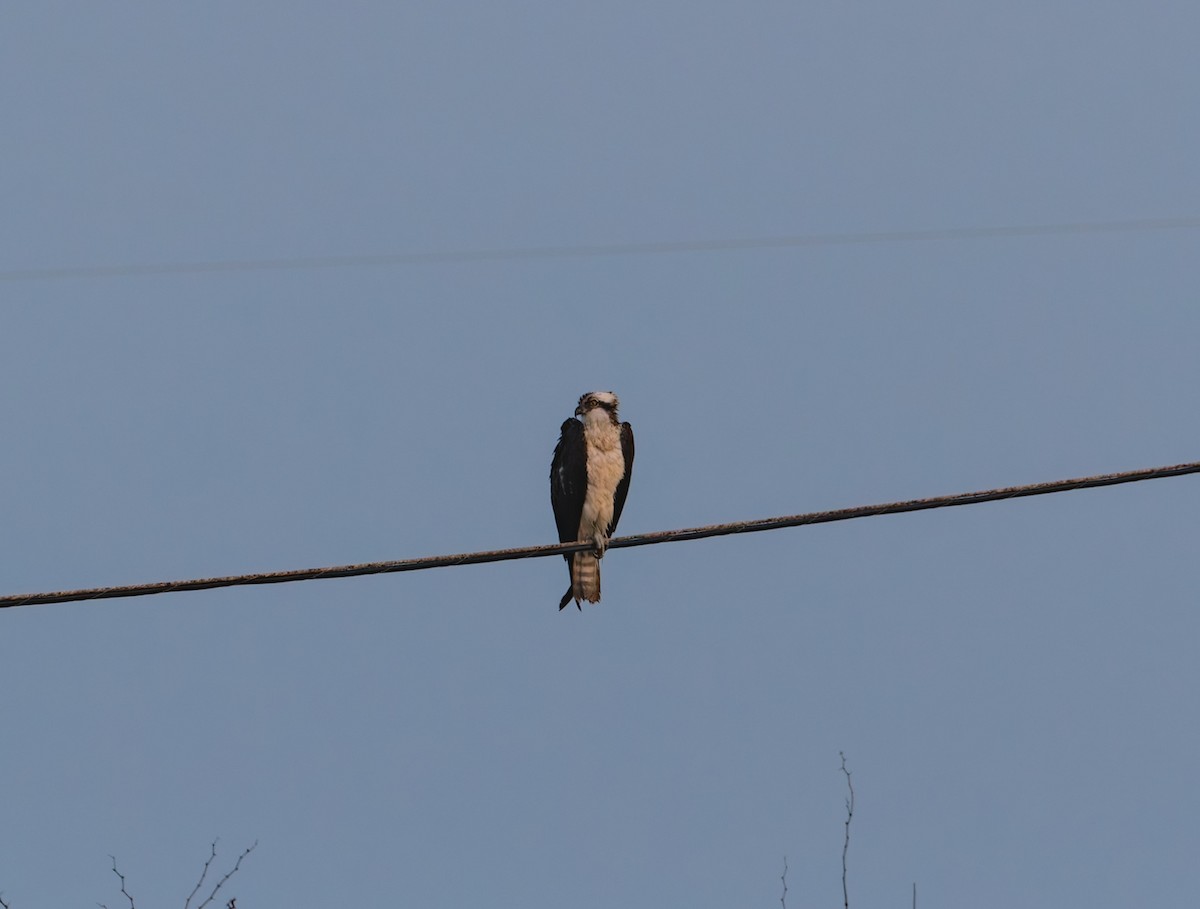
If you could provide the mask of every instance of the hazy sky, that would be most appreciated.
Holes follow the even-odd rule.
[[[8,4],[0,15],[0,346],[0,594],[359,562],[552,542],[548,468],[559,425],[584,390],[615,389],[638,437],[638,461],[621,530],[636,533],[1198,460],[1200,229],[1138,230],[577,257],[136,273],[146,266],[1200,217],[1200,13],[1194,3],[468,3]],[[7,610],[0,614],[0,892],[15,909],[124,904],[108,857],[115,854],[138,906],[182,905],[216,836],[220,871],[258,840],[228,892],[242,906],[778,906],[786,854],[789,907],[840,906],[845,752],[858,792],[849,868],[851,906],[923,906],[1184,906],[1200,888],[1200,748],[1196,525],[1200,477],[610,553],[599,606],[557,612],[567,573],[559,558],[389,576]],[[106,278],[67,275],[91,266],[132,269]]]

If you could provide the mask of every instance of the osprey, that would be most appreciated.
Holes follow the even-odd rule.
[[[582,394],[575,412],[576,417],[563,422],[551,466],[551,499],[560,542],[591,542],[594,551],[565,554],[571,577],[571,585],[559,604],[560,611],[573,599],[579,609],[581,599],[593,604],[600,601],[599,559],[603,556],[621,515],[628,491],[634,458],[634,441],[630,424],[618,421],[618,397],[608,390]]]

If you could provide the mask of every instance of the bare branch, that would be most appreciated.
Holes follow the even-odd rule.
[[[224,884],[238,871],[243,860],[246,857],[256,848],[258,841],[256,840],[253,844],[243,851],[236,861],[232,869],[223,876],[217,883],[207,898],[197,906],[197,909],[204,909],[214,898]],[[235,900],[231,900],[229,905],[235,904]]]
[[[850,837],[850,827],[853,816],[855,801],[855,796],[850,773],[846,766],[846,760],[843,752],[838,752],[841,759],[841,770],[845,775],[850,796],[845,801],[847,813],[845,824],[845,833],[842,860],[842,877],[844,901],[844,909],[849,909],[847,881],[847,860]]]
[[[784,856],[784,866],[781,878],[783,889],[780,900],[782,909],[786,909],[786,895],[788,888],[787,889],[786,877],[788,868],[786,856]]]
[[[125,896],[129,903],[130,909],[136,909],[133,897],[126,889],[126,877],[118,870],[116,862],[115,856],[109,855],[112,862],[112,870],[119,879],[121,887],[121,893]]]
[[[10,904],[2,898],[4,893],[0,892],[0,909],[11,909]]]
[[[211,863],[216,857],[216,845],[219,840],[219,838],[213,840],[210,847],[210,855],[204,864],[200,878],[186,900],[184,909],[189,909],[192,900],[200,889],[204,882],[210,867]]]

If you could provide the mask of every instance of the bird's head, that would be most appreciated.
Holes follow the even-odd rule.
[[[595,419],[606,415],[612,422],[617,422],[618,398],[612,391],[592,391],[581,396],[575,414],[582,417],[586,420]]]

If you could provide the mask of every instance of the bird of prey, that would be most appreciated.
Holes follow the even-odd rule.
[[[610,391],[595,391],[581,395],[574,417],[563,422],[551,466],[551,499],[560,542],[590,542],[594,547],[592,551],[565,554],[572,583],[558,606],[561,611],[573,598],[580,611],[582,599],[594,604],[600,601],[599,563],[616,528],[626,500],[634,459],[634,440],[630,424],[618,422],[618,397]]]

